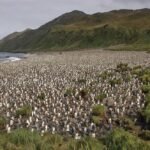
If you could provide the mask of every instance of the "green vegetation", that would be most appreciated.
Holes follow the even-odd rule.
[[[129,71],[130,70],[130,66],[129,68],[128,64],[121,63],[117,65],[117,70],[115,71],[122,72]]]
[[[146,94],[148,94],[150,91],[150,85],[143,85],[142,87],[142,91]]]
[[[138,135],[143,139],[149,141],[150,139],[150,131],[149,130],[145,130],[143,131]]]
[[[146,125],[145,126],[149,129],[150,129],[150,125],[149,127],[150,121],[150,68],[148,68],[142,69],[141,67],[138,67],[134,68],[134,69],[133,73],[140,79],[143,84],[142,88],[141,88],[143,93],[145,94],[145,106],[141,112],[141,114],[144,119]]]
[[[137,149],[142,150],[148,150],[150,147],[150,145],[148,143],[144,142],[135,136],[121,129],[118,129],[114,130],[110,135],[109,134],[105,140],[105,144],[106,144],[109,150],[139,150]]]
[[[85,98],[87,94],[87,90],[86,89],[82,89],[79,93],[82,98]]]
[[[146,104],[150,103],[150,91],[146,96],[145,98],[146,102]]]
[[[134,75],[138,76],[138,77],[142,75],[143,72],[141,66],[137,66],[139,67],[135,67],[133,68],[131,73]]]
[[[83,84],[81,83],[85,84],[86,83],[86,79],[80,79],[79,78],[78,83],[80,83]]]
[[[147,123],[150,123],[150,104],[149,102],[143,111],[143,114],[145,118]]]
[[[96,99],[101,101],[105,98],[107,97],[105,93],[103,93],[99,94],[96,98]]]
[[[19,108],[16,112],[16,116],[20,116],[20,115],[24,117],[28,117],[32,115],[32,110],[31,106],[27,105],[26,105],[21,108]]]
[[[103,79],[104,80],[105,80],[113,75],[111,74],[113,73],[110,73],[106,71],[102,72],[104,73],[101,73],[99,77]]]
[[[80,49],[89,48],[96,48],[100,47],[113,50],[143,50],[150,51],[150,29],[149,31],[150,23],[150,9],[144,9],[142,10],[124,10],[114,11],[103,13],[99,13],[91,15],[86,14],[82,12],[76,11],[69,13],[65,14],[46,24],[42,26],[36,30],[27,30],[23,32],[19,33],[14,33],[8,36],[0,41],[0,51],[25,51],[23,52],[33,51],[31,52],[37,51],[68,50]]]
[[[109,80],[110,85],[113,86],[117,85],[122,83],[121,79],[111,79],[113,80]]]
[[[68,88],[64,94],[64,97],[71,96],[73,93],[73,89],[69,88],[69,90]]]
[[[0,130],[4,129],[6,124],[6,121],[4,117],[0,117]]]
[[[106,110],[105,106],[102,106],[100,103],[99,105],[95,105],[93,108],[92,113],[92,118],[93,122],[97,125],[99,124],[101,120],[103,120],[105,116]]]
[[[106,111],[105,107],[100,104],[93,107],[93,109],[92,113],[95,117],[96,116],[104,117],[105,113],[105,109]]]
[[[33,132],[28,131],[25,129],[17,129],[17,130],[12,132],[9,137],[10,138],[10,142],[11,142],[16,145],[22,145],[20,144],[27,145],[29,144],[32,143],[36,144],[40,139],[40,135],[35,132],[31,133]]]
[[[73,138],[65,137],[58,135],[45,134],[45,135],[41,137],[39,133],[35,132],[31,132],[25,129],[18,129],[9,134],[5,134],[5,133],[0,134],[0,149],[3,150],[26,150],[27,148],[30,150],[59,150],[108,150],[134,150],[132,149],[149,150],[150,146],[149,142],[145,142],[139,138],[128,132],[123,130],[124,129],[115,129],[104,138],[102,139],[96,139],[89,137],[85,137],[79,140],[74,140]],[[140,134],[145,136],[145,138],[149,138],[148,132],[146,133],[144,132]]]
[[[128,131],[134,131],[135,129],[135,125],[133,121],[132,122],[131,118],[128,117],[124,117],[119,119],[122,120],[122,124],[124,129]]]
[[[82,139],[78,141],[74,141],[69,144],[69,150],[106,150],[106,146],[103,145],[102,142],[101,142],[96,139],[91,138],[87,137],[89,138]]]
[[[37,98],[41,100],[44,100],[45,99],[45,95],[46,94],[42,93],[40,95],[39,94]]]

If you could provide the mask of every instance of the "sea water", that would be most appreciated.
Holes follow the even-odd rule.
[[[0,52],[0,63],[5,62],[11,62],[18,61],[24,58],[25,58],[25,54],[23,53],[14,53],[4,52]]]

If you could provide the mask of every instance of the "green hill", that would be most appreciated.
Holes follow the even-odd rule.
[[[28,29],[20,33],[14,33],[6,37],[0,41],[0,51],[22,51],[26,52],[30,51],[34,52],[35,51],[40,51],[63,50],[81,49],[88,48],[96,48],[100,47],[117,50],[150,50],[150,9],[141,9],[139,10],[118,10],[90,15],[80,11],[75,11],[68,13],[64,14],[61,16],[51,21],[46,24],[35,30]]]

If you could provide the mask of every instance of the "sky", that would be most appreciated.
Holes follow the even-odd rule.
[[[150,8],[150,0],[0,0],[0,39],[13,32],[20,31],[22,31],[28,28],[36,29],[37,28],[42,25],[63,14],[64,13],[69,12],[74,10],[78,10],[83,11],[89,14],[92,14],[98,12],[103,12],[112,10],[117,9],[135,9],[146,8]]]

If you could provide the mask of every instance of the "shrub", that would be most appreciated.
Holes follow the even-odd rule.
[[[93,115],[95,116],[104,117],[106,110],[105,106],[103,106],[99,104],[99,105],[94,106],[92,112]]]
[[[100,141],[98,139],[94,139],[89,137],[85,139],[87,140],[85,141],[89,141],[88,142],[91,147],[91,149],[96,150],[106,150],[107,149],[105,145],[104,147],[104,144]]]
[[[150,141],[150,130],[146,130],[142,131],[139,135],[142,139]]]
[[[121,79],[112,79],[114,80],[109,80],[110,85],[113,86],[118,85],[116,84],[121,84]]]
[[[104,80],[105,80],[110,77],[114,75],[110,72],[106,71],[104,71],[104,72],[100,74],[100,77]]]
[[[71,96],[73,94],[73,90],[70,88],[68,89],[67,89],[64,95],[64,97]]]
[[[18,129],[16,130],[11,133],[9,138],[10,142],[16,145],[25,145],[34,144],[36,145],[41,139],[39,138],[41,138],[39,134],[35,132],[33,132],[33,133],[25,129]]]
[[[146,83],[150,82],[150,74],[143,74],[145,75],[141,76],[141,79],[143,83],[148,84]]]
[[[21,116],[26,117],[28,117],[32,115],[32,107],[28,105],[27,105],[23,106],[23,107],[18,109],[16,112],[17,117],[21,115]]]
[[[140,66],[137,66],[133,67],[133,70],[142,69],[142,66],[138,65]]]
[[[102,93],[96,97],[96,99],[101,101],[105,98],[107,97],[105,93]]]
[[[45,99],[45,95],[46,94],[42,93],[40,95],[39,94],[37,98],[41,100],[44,100]]]
[[[9,142],[7,142],[5,146],[5,150],[20,150],[16,145]]]
[[[89,138],[85,138],[78,141],[73,140],[69,143],[68,150],[105,150],[106,148],[101,142],[96,139],[91,138],[87,137]]]
[[[83,84],[81,83],[85,84],[86,83],[86,79],[80,79],[79,78],[78,83]]]
[[[43,139],[43,140],[45,143],[49,143],[53,145],[55,145],[63,143],[63,139],[62,136],[56,134],[54,135],[47,134],[49,135],[45,135]]]
[[[102,118],[101,118],[98,116],[92,116],[92,121],[97,125],[99,125],[100,122]]]
[[[87,90],[86,89],[82,89],[79,93],[83,99],[84,97],[85,99],[85,97],[87,94]]]
[[[130,66],[129,68],[128,64],[121,63],[117,65],[117,71],[120,72],[124,72],[130,70]]]
[[[143,111],[143,115],[147,123],[149,123],[150,121],[150,103],[148,103],[148,105],[146,107]]]
[[[6,123],[6,119],[4,117],[0,117],[0,130],[3,130],[5,127]]]
[[[142,67],[141,66],[137,66],[132,69],[132,73],[133,75],[137,75],[138,77],[142,75],[143,74]]]
[[[84,149],[89,150],[90,150],[90,146],[88,142],[83,139],[78,141],[73,141],[69,144],[68,148],[70,149],[68,150],[86,150]]]
[[[146,104],[150,103],[150,91],[147,95],[146,93],[145,101],[146,99]]]
[[[125,75],[124,74],[123,79],[125,82],[130,82],[131,80],[131,76],[127,75]]]
[[[117,129],[115,130],[106,137],[105,140],[104,139],[106,145],[109,150],[138,150],[143,149],[148,150],[150,147],[150,145],[146,144],[146,143],[128,132],[125,131],[121,129]]]
[[[123,127],[127,130],[134,130],[135,126],[134,127],[134,122],[129,118],[127,117],[123,117],[122,119],[123,123]]]
[[[146,94],[150,92],[150,85],[143,85],[142,88],[142,92]]]
[[[6,143],[8,139],[6,133],[2,132],[0,132],[0,150],[4,150],[4,148],[3,148]]]
[[[103,106],[99,104],[100,105],[96,105],[93,107],[92,114],[92,121],[97,125],[99,125],[100,121],[102,121],[105,116],[106,112],[106,110],[105,106]]]
[[[66,143],[64,142],[62,136],[58,135],[52,135],[48,134],[46,135],[42,138],[42,141],[40,145],[41,149],[42,150],[47,150],[60,149],[60,147],[64,144]]]

